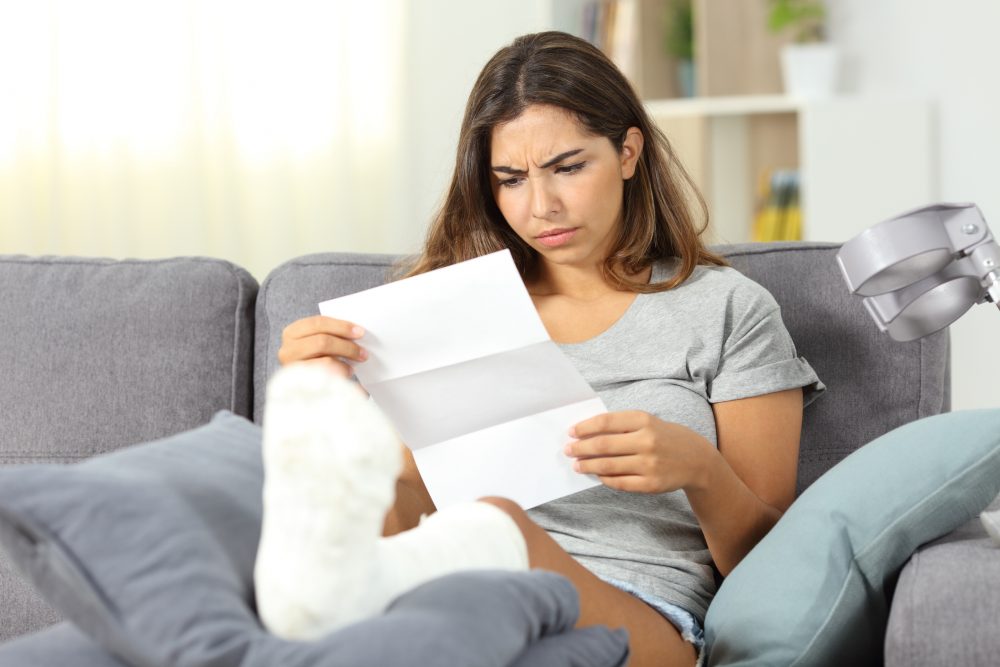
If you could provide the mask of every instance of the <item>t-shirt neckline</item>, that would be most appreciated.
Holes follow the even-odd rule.
[[[622,314],[604,330],[597,334],[582,341],[567,343],[555,342],[560,348],[579,349],[596,342],[609,335],[618,328],[626,325],[628,320],[634,319],[641,312],[651,295],[647,293],[637,293],[635,298]],[[653,261],[649,283],[659,282],[665,279],[666,268],[664,260]]]

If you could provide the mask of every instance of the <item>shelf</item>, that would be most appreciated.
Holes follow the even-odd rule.
[[[773,95],[744,95],[659,99],[644,100],[644,105],[651,116],[660,118],[693,117],[748,116],[764,114],[798,113],[811,108],[840,106],[847,107],[859,104],[871,104],[925,103],[930,100],[915,97],[886,94],[874,96],[839,95],[823,98],[808,99],[777,94]]]
[[[648,101],[645,107],[672,144],[675,152],[704,195],[712,215],[713,242],[748,242],[762,174],[781,167],[800,170],[804,239],[842,242],[869,226],[902,211],[929,203],[937,196],[932,144],[933,110],[929,100],[886,96],[865,97],[841,96],[818,100],[800,100],[781,95],[760,95]]]
[[[791,36],[773,34],[766,28],[770,0],[693,0],[694,53],[698,98],[677,98],[676,61],[664,53],[663,36],[672,0],[600,0],[605,5],[618,2],[617,27],[623,29],[612,54],[634,86],[654,122],[659,126],[706,201],[711,215],[710,242],[741,242],[750,240],[753,218],[758,207],[762,178],[776,169],[798,169],[805,240],[844,241],[877,221],[937,199],[937,174],[933,104],[925,99],[904,99],[891,96],[841,96],[807,100],[784,95],[778,55]],[[548,0],[564,19],[588,6],[594,7],[598,0]]]
[[[742,95],[740,96],[723,96],[649,100],[643,102],[650,114],[657,118],[664,117],[714,116],[742,115],[797,112],[803,107],[804,101],[782,95]]]

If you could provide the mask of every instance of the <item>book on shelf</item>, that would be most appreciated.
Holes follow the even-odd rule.
[[[638,54],[639,9],[638,0],[590,0],[581,7],[581,36],[602,50],[630,80],[634,80],[639,64],[637,60]]]
[[[792,169],[775,169],[761,174],[757,212],[754,218],[751,239],[756,242],[795,240],[802,240],[802,216],[800,202],[800,180],[799,171]]]

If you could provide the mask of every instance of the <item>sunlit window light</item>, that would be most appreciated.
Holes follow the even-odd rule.
[[[0,251],[159,255],[175,252],[254,252],[252,246],[277,245],[267,236],[305,237],[323,221],[357,218],[355,208],[377,216],[384,187],[377,166],[398,140],[401,0],[259,0],[51,0],[44,2],[0,0],[0,200]]]

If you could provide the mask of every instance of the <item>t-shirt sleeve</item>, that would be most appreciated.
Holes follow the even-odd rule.
[[[707,388],[709,401],[713,403],[751,397],[802,386],[804,404],[810,403],[824,391],[825,387],[807,361],[797,355],[793,341],[782,321],[779,306],[768,292],[758,286],[748,298],[737,299],[730,313],[731,328],[723,343],[722,354],[715,374]]]

